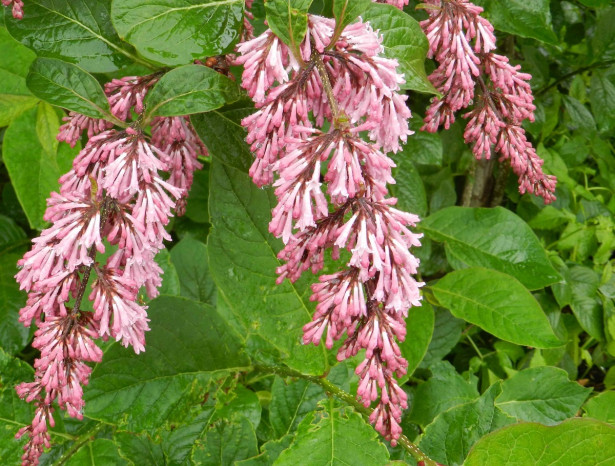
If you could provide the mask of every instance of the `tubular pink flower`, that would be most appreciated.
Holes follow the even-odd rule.
[[[17,20],[23,19],[24,12],[23,11],[23,7],[24,5],[23,0],[1,0],[2,4],[6,7],[12,7],[12,16]]]
[[[296,57],[269,31],[239,46],[238,62],[246,64],[242,85],[255,100],[258,111],[241,121],[248,131],[247,141],[257,157],[249,173],[258,186],[273,183],[278,201],[268,230],[283,240],[285,246],[278,256],[284,263],[277,268],[279,284],[286,278],[295,282],[306,269],[316,273],[323,269],[325,253],[329,249],[334,260],[339,259],[341,248],[350,252],[350,259],[343,270],[319,277],[319,282],[313,285],[311,300],[317,303],[312,321],[304,326],[303,342],[317,344],[324,338],[327,349],[346,334],[346,339],[338,354],[340,361],[366,349],[366,360],[356,369],[360,379],[359,396],[367,407],[379,398],[379,403],[371,422],[393,445],[400,434],[401,411],[407,406],[405,395],[393,378],[404,374],[407,366],[395,341],[405,339],[405,323],[408,307],[420,305],[420,283],[414,279],[419,262],[408,250],[419,245],[420,236],[408,230],[418,222],[418,217],[394,209],[396,200],[388,197],[387,183],[395,183],[390,171],[395,165],[385,153],[398,150],[411,133],[408,126],[410,112],[405,103],[406,97],[397,93],[405,80],[397,72],[397,62],[380,56],[383,50],[380,38],[367,23],[359,21],[346,27],[335,44],[330,43],[336,27],[334,20],[309,15],[307,36],[298,48],[302,57]],[[365,132],[372,143],[366,142],[359,136]],[[329,122],[327,133],[321,129]]]
[[[57,136],[57,140],[66,142],[73,148],[80,138],[83,132],[87,131],[88,138],[92,138],[93,136],[113,127],[113,124],[103,119],[96,119],[71,111],[68,116],[63,117],[63,119],[66,123],[60,127],[59,132]]]
[[[519,189],[521,193],[530,192],[543,198],[546,204],[553,201],[556,182],[555,177],[543,173],[541,160],[527,139],[521,124],[526,119],[533,121],[535,108],[529,80],[531,75],[520,72],[520,65],[512,66],[506,57],[491,52],[496,48],[492,25],[479,15],[483,9],[465,0],[426,0],[435,7],[428,10],[430,18],[420,23],[430,43],[429,57],[436,57],[439,67],[430,75],[430,79],[436,88],[443,94],[443,98],[434,98],[426,113],[423,130],[435,133],[440,125],[447,129],[455,122],[455,112],[469,106],[473,100],[477,102],[474,108],[463,116],[469,119],[464,135],[466,143],[472,144],[473,152],[477,159],[490,158],[492,150],[500,153],[500,161],[508,160],[519,179]],[[481,92],[475,99],[475,92],[477,84]]]
[[[150,88],[154,86],[160,77],[159,72],[151,75],[138,77],[139,76],[130,76],[119,79],[114,79],[110,82],[105,84],[105,92],[108,98],[112,114],[120,120],[126,121],[130,115],[132,109],[138,114],[143,113],[143,103],[145,96]]]

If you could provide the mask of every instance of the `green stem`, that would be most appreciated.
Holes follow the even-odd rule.
[[[576,75],[596,68],[607,67],[611,65],[615,64],[615,60],[607,60],[607,61],[595,63],[572,71],[558,78],[552,83],[540,89],[533,94],[537,97],[544,94],[548,91],[562,82]]]
[[[98,423],[91,429],[76,439],[75,442],[71,448],[63,454],[56,464],[60,466],[64,465],[82,446],[89,442],[93,440],[95,436],[105,425],[102,422]]]
[[[288,368],[277,366],[272,366],[256,365],[255,368],[261,371],[270,373],[285,377],[293,377],[307,380],[322,387],[328,393],[343,401],[354,408],[354,410],[361,414],[368,419],[373,410],[364,406],[359,402],[350,394],[335,385],[328,380],[321,377],[308,375]],[[415,460],[424,462],[425,466],[437,466],[437,462],[431,459],[404,435],[402,434],[398,440],[398,442]]]

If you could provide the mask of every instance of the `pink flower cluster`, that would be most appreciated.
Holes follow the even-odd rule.
[[[531,75],[520,72],[520,66],[511,66],[507,57],[492,52],[496,47],[493,26],[480,15],[483,9],[466,0],[425,0],[432,7],[427,9],[430,18],[420,23],[430,43],[429,58],[435,58],[439,65],[429,78],[443,96],[439,98],[434,98],[426,114],[424,130],[435,132],[440,125],[447,129],[455,120],[455,112],[468,107],[474,102],[474,108],[463,116],[469,119],[464,135],[466,142],[472,145],[473,152],[477,159],[490,158],[492,147],[500,154],[500,161],[508,160],[519,181],[519,189],[521,193],[529,192],[542,197],[547,204],[553,201],[556,181],[554,176],[544,174],[542,170],[543,161],[539,158],[521,126],[524,119],[534,120],[533,96],[529,83]],[[476,93],[477,85],[480,92]]]
[[[23,9],[24,3],[23,5],[23,0],[1,0],[2,4],[6,7],[11,7],[12,9],[12,16],[16,19],[22,19],[24,14]]]
[[[409,0],[372,0],[376,3],[385,3],[394,6],[399,9],[403,9],[409,2]]]
[[[255,102],[258,110],[241,122],[248,131],[247,139],[256,157],[249,174],[259,186],[273,183],[279,204],[273,209],[270,231],[286,244],[278,257],[285,262],[277,270],[279,284],[286,278],[295,282],[306,269],[316,273],[323,269],[326,251],[330,250],[333,260],[348,256],[346,267],[335,273],[321,276],[313,286],[311,300],[318,302],[312,322],[304,326],[304,342],[318,345],[323,335],[328,349],[346,333],[346,338],[337,355],[341,361],[365,349],[365,360],[355,369],[360,378],[358,396],[366,406],[379,399],[370,420],[379,432],[394,444],[401,434],[400,424],[402,411],[407,405],[407,397],[394,377],[404,375],[407,364],[396,341],[403,341],[406,332],[405,321],[410,306],[420,306],[419,283],[414,278],[419,262],[408,250],[419,245],[420,236],[409,230],[419,221],[418,216],[395,209],[396,199],[388,197],[387,183],[395,183],[390,173],[394,163],[385,153],[400,150],[400,143],[412,134],[408,126],[410,112],[399,90],[404,79],[397,71],[397,62],[382,56],[381,39],[367,23],[359,21],[346,27],[335,42],[331,42],[335,29],[335,20],[309,15],[307,35],[298,48],[298,57],[270,30],[238,46],[238,62],[244,65],[242,85]]]
[[[186,117],[158,118],[152,124],[152,134],[150,142],[138,125],[134,124],[123,130],[112,129],[113,124],[70,112],[57,138],[74,146],[85,130],[90,139],[74,160],[72,169],[60,178],[61,188],[48,199],[45,220],[52,224],[33,240],[33,247],[18,263],[20,270],[16,276],[21,288],[29,293],[26,306],[20,311],[20,321],[29,326],[33,319],[37,327],[33,346],[42,352],[36,361],[34,382],[20,384],[16,389],[20,397],[37,404],[33,423],[21,429],[16,437],[29,433],[29,442],[24,446],[23,465],[36,464],[45,447],[49,446],[48,424],[53,426],[52,405],[54,401],[72,417],[81,419],[84,405],[82,385],[87,384],[91,370],[86,362],[99,362],[103,354],[94,341],[111,337],[138,353],[145,350],[145,332],[149,330],[146,306],[139,300],[139,288],[144,287],[151,298],[158,294],[162,271],[155,261],[156,254],[170,238],[165,229],[174,208],[181,211],[186,194],[192,183],[193,171],[200,167],[198,156],[207,152]],[[143,110],[143,99],[147,91],[158,79],[157,75],[114,80],[105,87],[114,117],[124,121]],[[93,312],[82,308],[83,298],[89,298]],[[94,276],[89,296],[85,296],[90,276]],[[110,253],[105,260],[97,260],[97,253]],[[169,179],[162,179],[162,171],[169,172]]]

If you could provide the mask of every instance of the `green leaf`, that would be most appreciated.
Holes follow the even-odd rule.
[[[573,130],[594,131],[596,130],[596,124],[593,116],[586,106],[576,99],[565,95],[563,98],[565,108],[570,121],[569,127]]]
[[[428,165],[441,167],[443,162],[443,145],[441,136],[437,133],[431,133],[419,130],[423,124],[422,118],[418,115],[415,112],[410,122],[410,127],[415,133],[408,137],[407,143],[403,145],[402,153],[394,158],[397,164],[410,161],[418,165]]]
[[[434,327],[433,334],[426,353],[420,365],[423,368],[430,368],[436,362],[440,360],[448,354],[457,344],[461,336],[465,323],[462,319],[458,319],[451,314],[448,310],[440,307],[433,306],[434,310]]]
[[[247,366],[249,362],[240,345],[241,338],[223,320],[211,306],[183,298],[163,296],[150,302],[148,312],[152,329],[146,336],[147,344],[145,352],[139,355],[117,343],[107,350],[103,361],[94,368],[90,382],[85,391],[87,417],[125,426],[130,431],[154,430],[164,422],[181,416],[182,405],[200,403],[215,372],[228,370],[235,371]]]
[[[243,19],[244,2],[240,0],[160,0],[154,3],[149,0],[122,0],[113,2],[111,12],[112,21],[120,37],[135,46],[141,55],[152,61],[171,66],[184,65],[200,58],[222,54],[231,51],[238,38]]]
[[[431,424],[426,427],[419,443],[421,450],[438,462],[451,466],[461,465],[473,445],[484,435],[494,430],[514,422],[514,419],[507,416],[494,406],[494,399],[499,394],[501,389],[499,384],[494,384],[479,398],[472,402],[457,406],[439,415]],[[485,463],[495,465],[496,463]]]
[[[137,435],[133,433],[125,432],[116,432],[112,438],[118,447],[122,458],[126,458],[134,464],[146,464],[152,466],[162,466],[166,464],[163,452],[161,446],[155,443],[146,435]]]
[[[109,103],[98,81],[91,75],[77,66],[60,60],[48,58],[37,58],[33,63],[27,78],[27,85],[31,92],[41,99],[58,106],[95,118],[103,118],[110,115]]]
[[[120,457],[118,453],[118,448],[114,442],[108,439],[98,438],[87,442],[70,456],[68,460],[64,463],[68,466],[92,466],[129,465],[128,461]]]
[[[397,208],[405,211],[414,213],[422,217],[427,214],[427,197],[422,178],[411,160],[403,153],[398,156],[393,158],[397,166],[393,169],[393,176],[397,183],[390,185],[390,194],[398,199]]]
[[[409,420],[423,427],[431,423],[437,415],[451,408],[476,400],[479,396],[475,383],[469,382],[459,375],[451,364],[447,361],[440,361],[429,368],[433,376],[426,382],[418,385],[414,393],[411,410],[409,414]]]
[[[201,242],[188,237],[186,237],[171,249],[171,257],[179,278],[180,284],[180,294],[184,297],[210,304],[215,306],[216,300],[216,286],[210,274],[209,269],[207,253],[207,246]]]
[[[77,147],[71,148],[66,144],[59,144],[55,137],[58,131],[60,121],[57,113],[49,104],[42,102],[36,107],[28,110],[14,120],[10,127],[6,130],[2,147],[3,160],[7,168],[17,196],[30,224],[33,229],[43,229],[47,223],[42,219],[46,206],[46,200],[51,191],[58,190],[58,178],[70,168],[73,159],[81,148]]]
[[[583,408],[585,416],[602,421],[603,421],[615,426],[615,392],[611,391],[605,391],[590,399]]]
[[[209,211],[208,207],[209,191],[209,164],[204,164],[203,168],[194,172],[193,182],[188,194],[185,216],[194,222],[201,224],[209,223]]]
[[[26,294],[20,290],[14,276],[18,272],[16,262],[22,255],[9,253],[0,255],[0,304],[0,345],[8,354],[15,354],[22,350],[28,343],[30,334],[29,329],[25,327],[22,323],[18,321],[19,315],[19,310],[26,304]]]
[[[299,464],[340,466],[345,465],[365,465],[375,466],[388,464],[389,456],[386,447],[379,441],[377,433],[364,421],[360,415],[349,409],[338,409],[333,407],[333,401],[329,400],[325,405],[327,409],[314,412],[310,412],[299,425],[296,438],[289,448],[282,452],[274,464],[278,466],[293,466]]]
[[[490,268],[512,275],[530,289],[539,289],[563,279],[552,266],[543,247],[536,236],[524,221],[510,211],[502,207],[490,208],[471,208],[454,206],[443,209],[424,219],[420,224],[421,228],[431,239],[445,243],[447,253],[455,259],[470,266],[478,266]]]
[[[613,27],[615,20],[615,8],[612,7],[601,14],[597,22],[591,43],[593,51],[594,61],[600,60],[607,60],[615,58],[615,30]]]
[[[558,368],[547,366],[525,369],[502,383],[502,393],[496,398],[495,405],[509,415],[522,421],[537,422],[546,425],[553,425],[574,416],[578,411],[591,392],[591,390],[569,380],[566,372]]]
[[[607,133],[615,129],[615,117],[612,111],[615,107],[615,86],[608,78],[605,72],[593,72],[591,80],[590,99],[592,112],[596,119],[598,130],[602,133]]]
[[[541,348],[550,348],[564,345],[556,336],[539,304],[529,292],[513,277],[496,271],[482,268],[470,268],[449,273],[431,288],[437,300],[456,316],[476,325],[499,338],[516,344]]]
[[[191,121],[195,129],[213,157],[225,164],[247,173],[254,159],[249,147],[245,140],[247,132],[241,125],[241,119],[246,117],[255,111],[252,101],[243,100],[232,105],[226,106],[218,110],[192,116]]]
[[[275,438],[280,438],[290,433],[294,432],[299,424],[307,414],[315,410],[319,401],[326,397],[323,389],[319,386],[302,379],[292,382],[287,383],[281,377],[276,377],[271,388],[271,401],[269,407],[269,420],[275,434]]]
[[[20,458],[23,453],[22,448],[26,441],[26,437],[16,441],[14,437],[20,428],[32,422],[33,410],[32,404],[27,403],[19,398],[14,388],[16,384],[33,379],[34,371],[32,367],[22,360],[13,358],[0,348],[0,457],[7,466],[16,466],[21,464]]]
[[[482,466],[487,464],[500,466],[527,465],[537,466],[600,465],[614,464],[615,460],[615,428],[603,423],[588,419],[572,419],[556,426],[548,427],[533,423],[524,423],[506,427],[483,438],[474,446],[463,466]]]
[[[180,296],[180,284],[178,275],[174,265],[171,261],[171,255],[167,249],[163,249],[156,254],[155,259],[157,263],[163,270],[163,279],[162,284],[159,288],[160,294],[165,295]]]
[[[36,52],[39,57],[57,58],[74,63],[91,72],[112,72],[130,63],[133,56],[120,41],[111,23],[109,13],[111,0],[29,0],[27,7],[27,13],[22,20],[15,20],[7,13],[5,17],[6,26],[13,37]]]
[[[407,331],[405,340],[399,344],[403,357],[408,361],[407,376],[411,376],[414,371],[419,365],[423,359],[429,346],[434,330],[434,311],[431,305],[425,299],[420,307],[414,307],[409,310],[409,314],[406,320],[406,327]]]
[[[549,44],[558,45],[558,39],[553,30],[549,5],[549,0],[507,0],[505,3],[498,0],[479,0],[474,2],[485,7],[485,17],[492,22],[496,29],[523,37],[536,39]]]
[[[320,376],[326,369],[326,348],[301,344],[302,327],[310,321],[314,306],[309,300],[310,291],[309,280],[300,280],[293,284],[286,280],[281,285],[276,284],[276,268],[280,266],[277,256],[282,244],[267,231],[275,199],[271,190],[258,189],[247,175],[224,165],[214,158],[211,171],[210,190],[210,212],[213,225],[208,241],[209,264],[212,275],[219,289],[219,299],[225,299],[238,319],[247,329],[247,337],[261,336],[276,350],[282,353],[286,365],[302,372]]]
[[[253,425],[246,418],[242,417],[233,421],[222,420],[214,425],[205,435],[203,439],[195,446],[192,457],[194,464],[205,466],[222,466],[233,465],[236,461],[240,461],[255,456],[258,452],[257,440]]]
[[[5,28],[0,26],[0,48],[3,52],[0,55],[0,127],[7,126],[11,121],[22,113],[36,104],[39,101],[29,93],[25,82],[25,78],[28,72],[29,65],[35,59],[35,54],[25,47],[17,42],[10,36]]]
[[[336,22],[336,29],[341,31],[348,25],[353,22],[361,15],[364,13],[365,9],[370,6],[371,0],[334,0],[333,5],[333,11]]]
[[[365,10],[362,16],[375,30],[379,30],[383,38],[382,44],[384,48],[384,53],[388,58],[397,59],[399,66],[397,71],[404,74],[405,84],[400,86],[404,89],[408,89],[431,94],[439,94],[428,79],[424,66],[428,49],[428,41],[417,21],[407,14],[391,5],[371,3]]]
[[[145,99],[146,111],[145,119],[147,120],[154,116],[181,116],[210,111],[219,108],[226,103],[235,102],[239,97],[239,91],[238,86],[234,81],[210,68],[202,65],[186,65],[175,69],[165,74],[148,93]]]
[[[573,312],[582,328],[595,338],[599,340],[604,340],[604,328],[603,315],[601,303],[597,296],[597,292],[600,285],[600,278],[593,270],[587,267],[579,266],[573,266],[568,271],[566,278],[571,290],[571,299],[570,306]]]
[[[293,51],[297,50],[307,31],[308,18],[307,14],[312,0],[270,0],[265,3],[266,17],[269,26],[276,36],[278,36],[283,42],[291,47]]]
[[[30,244],[25,233],[14,221],[14,220],[6,216],[0,214],[0,256],[16,248]]]

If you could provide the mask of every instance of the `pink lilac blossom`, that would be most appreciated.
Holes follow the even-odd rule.
[[[112,337],[137,353],[145,350],[145,334],[149,329],[146,308],[139,299],[139,289],[143,286],[150,297],[156,297],[161,281],[162,270],[154,260],[156,254],[170,238],[165,228],[179,201],[183,199],[192,182],[194,170],[201,167],[196,157],[208,153],[186,117],[160,118],[153,124],[151,142],[137,126],[121,130],[111,129],[112,124],[70,112],[58,138],[74,145],[84,129],[88,131],[89,140],[73,161],[73,168],[60,178],[60,193],[51,193],[44,218],[51,224],[33,241],[33,246],[18,263],[20,269],[16,276],[21,289],[29,292],[26,306],[20,310],[20,321],[29,327],[33,320],[37,328],[33,345],[42,352],[36,361],[34,381],[19,385],[16,389],[19,396],[37,405],[33,422],[19,431],[17,437],[28,434],[29,439],[24,448],[23,465],[36,465],[41,454],[50,444],[48,426],[53,426],[52,403],[56,402],[69,416],[81,419],[84,405],[82,386],[88,383],[91,368],[86,363],[101,361],[102,353],[94,340]],[[114,113],[119,119],[141,111],[144,95],[158,77],[154,76],[114,80],[107,88]],[[91,273],[96,275],[89,296],[94,312],[82,311],[81,305]],[[109,244],[118,248],[102,262],[96,253],[104,253]],[[165,181],[161,175],[167,170],[171,176]]]
[[[269,230],[286,244],[278,257],[284,262],[277,270],[279,284],[286,278],[295,282],[307,269],[316,274],[322,270],[327,251],[338,261],[342,249],[348,250],[350,258],[344,269],[320,277],[313,286],[311,300],[317,303],[313,320],[304,327],[303,342],[318,345],[323,338],[327,347],[347,335],[337,355],[340,360],[356,355],[362,349],[366,350],[365,359],[356,370],[360,379],[358,396],[366,406],[379,401],[370,419],[381,434],[394,444],[401,434],[401,412],[407,405],[407,397],[394,378],[404,374],[407,366],[397,343],[405,338],[405,318],[410,307],[420,306],[420,283],[414,279],[419,262],[408,249],[419,246],[421,235],[411,232],[419,218],[394,208],[397,199],[388,197],[387,184],[394,183],[390,170],[396,165],[385,153],[398,150],[411,133],[408,126],[410,112],[405,103],[406,96],[398,94],[404,77],[396,72],[397,61],[382,57],[381,39],[366,22],[359,21],[346,27],[335,43],[331,43],[335,28],[335,20],[309,15],[307,35],[298,48],[300,56],[296,56],[270,30],[238,46],[238,63],[245,64],[242,85],[256,103],[257,111],[241,122],[248,131],[247,141],[257,157],[249,173],[257,185],[273,184],[278,203],[273,210]],[[371,142],[361,139],[362,132]]]
[[[12,15],[14,18],[19,20],[22,19],[24,14],[23,9],[24,5],[23,0],[1,0],[3,5],[6,7],[12,7]]]
[[[373,0],[374,2],[379,3],[385,3],[394,6],[399,9],[403,9],[404,6],[408,5],[409,1],[410,0]]]
[[[547,204],[555,200],[556,178],[541,171],[543,163],[527,138],[521,124],[525,119],[534,120],[533,96],[529,82],[531,75],[520,72],[520,65],[512,66],[506,57],[494,53],[496,39],[493,32],[493,26],[481,16],[482,8],[466,0],[427,0],[429,17],[421,25],[430,43],[429,58],[435,58],[439,65],[429,78],[443,97],[434,98],[426,113],[424,131],[435,132],[442,125],[446,130],[455,122],[455,112],[468,107],[474,102],[474,108],[463,116],[469,120],[464,134],[465,141],[471,145],[476,159],[491,158],[492,150],[500,154],[500,161],[508,160],[518,179],[520,193],[528,192],[542,197]],[[479,90],[478,97],[475,97],[477,85]]]

